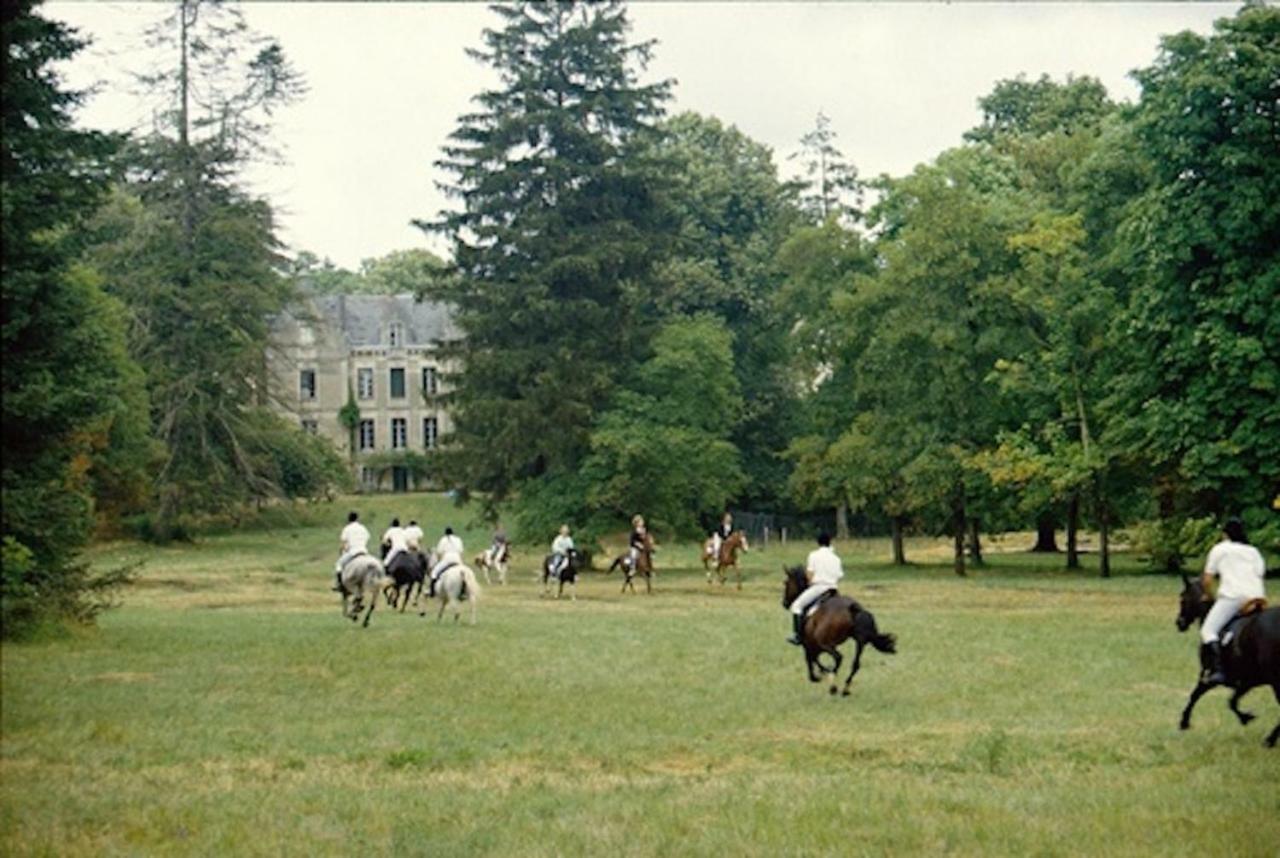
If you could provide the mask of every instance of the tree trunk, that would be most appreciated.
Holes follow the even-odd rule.
[[[836,528],[836,539],[843,541],[849,539],[848,515],[849,505],[843,501],[835,508]]]
[[[904,527],[903,516],[895,515],[892,520],[893,564],[899,566],[906,565],[904,546]]]
[[[975,565],[983,565],[983,561],[980,537],[980,522],[979,518],[975,516],[969,520],[969,545],[970,557]]]
[[[1038,553],[1058,553],[1060,549],[1056,546],[1055,527],[1055,517],[1051,511],[1045,511],[1037,517],[1037,541],[1030,551]]]
[[[1073,494],[1069,502],[1067,520],[1067,559],[1066,568],[1074,570],[1080,568],[1077,540],[1079,523],[1079,494]]]
[[[1104,501],[1098,504],[1099,532],[1099,550],[1100,572],[1101,577],[1110,578],[1109,549],[1109,526],[1108,511]]]
[[[963,490],[959,490],[953,500],[953,523],[954,551],[954,568],[955,574],[962,577],[966,576],[965,565],[965,543],[966,528],[965,507]]]

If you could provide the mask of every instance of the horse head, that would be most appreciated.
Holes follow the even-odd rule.
[[[1209,606],[1209,601],[1199,580],[1190,578],[1184,572],[1182,576],[1183,586],[1179,601],[1179,612],[1175,622],[1179,632],[1185,632],[1194,622],[1203,620]]]
[[[784,589],[782,604],[783,608],[789,608],[791,604],[807,586],[804,570],[800,565],[791,567],[783,567],[784,575]]]

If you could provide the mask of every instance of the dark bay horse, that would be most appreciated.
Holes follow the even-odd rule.
[[[635,593],[634,579],[638,576],[643,576],[646,584],[646,592],[652,594],[651,580],[653,573],[652,555],[655,549],[654,543],[651,534],[645,533],[645,548],[637,552],[637,559],[633,567],[629,550],[615,559],[610,566],[606,574],[611,573],[616,569],[620,569],[624,577],[621,593],[629,588]]]
[[[722,541],[716,564],[715,573],[718,577],[718,583],[722,585],[726,582],[726,570],[731,567],[736,572],[736,579],[737,589],[742,590],[742,574],[737,562],[739,550],[744,551],[749,551],[749,545],[744,531],[735,531]],[[707,578],[708,585],[712,582],[712,573],[708,571]]]
[[[579,552],[575,549],[569,549],[565,562],[557,575],[552,573],[553,554],[546,555],[544,559],[542,579],[543,585],[543,597],[549,594],[549,583],[553,578],[558,580],[556,599],[561,598],[566,582],[571,586],[571,599],[576,601],[576,580],[580,558]]]
[[[837,675],[843,660],[838,648],[846,640],[852,639],[857,644],[852,666],[841,693],[848,697],[850,683],[859,669],[864,648],[869,643],[878,651],[890,654],[896,653],[896,635],[878,632],[873,615],[853,599],[837,594],[826,599],[808,616],[804,624],[802,637],[808,675],[811,682],[820,682],[820,676],[815,670],[830,675],[830,694],[836,694]],[[803,567],[795,566],[785,570],[783,607],[787,609],[808,585]],[[819,659],[824,652],[834,658],[834,665],[829,669],[822,665]]]
[[[383,588],[383,592],[389,606],[393,609],[398,607],[403,614],[411,593],[415,607],[418,604],[429,564],[428,558],[419,551],[406,550],[398,553],[386,567],[387,581]]]
[[[1243,725],[1252,721],[1255,715],[1239,710],[1240,699],[1250,690],[1261,685],[1269,685],[1280,704],[1280,605],[1256,612],[1239,620],[1234,626],[1234,635],[1221,645],[1222,670],[1233,693],[1228,705]],[[1212,604],[1200,581],[1184,576],[1176,627],[1183,633],[1194,623],[1203,622]],[[1192,691],[1181,716],[1180,729],[1188,730],[1193,709],[1199,698],[1216,685],[1205,682],[1203,673]],[[1280,722],[1264,739],[1266,747],[1275,747],[1280,735]]]

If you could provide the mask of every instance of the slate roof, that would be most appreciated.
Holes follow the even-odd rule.
[[[316,312],[334,329],[342,332],[349,348],[385,345],[387,327],[394,322],[403,323],[405,334],[405,346],[430,346],[446,340],[458,339],[462,336],[445,304],[427,301],[417,302],[410,293],[396,295],[374,295],[358,294],[336,295],[311,295],[309,300]]]

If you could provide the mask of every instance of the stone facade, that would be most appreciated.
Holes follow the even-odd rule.
[[[341,453],[352,460],[356,479],[364,490],[409,488],[412,476],[406,467],[369,467],[375,457],[383,463],[401,453],[431,454],[451,427],[449,416],[432,396],[443,392],[441,385],[446,368],[439,356],[440,344],[461,335],[443,304],[415,301],[412,295],[308,295],[274,322],[268,369],[274,406],[307,430],[328,438]],[[353,435],[338,414],[352,397],[359,409],[361,424]]]

